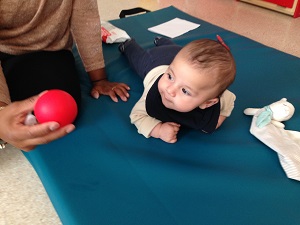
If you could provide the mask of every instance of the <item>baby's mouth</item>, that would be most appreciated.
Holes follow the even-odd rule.
[[[172,102],[166,95],[164,91],[161,95],[161,97],[167,101],[168,102]]]
[[[170,108],[173,103],[172,98],[169,97],[167,92],[164,90],[160,90],[160,96],[163,104],[166,108]]]

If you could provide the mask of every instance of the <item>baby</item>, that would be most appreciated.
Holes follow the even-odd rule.
[[[131,67],[144,79],[144,91],[140,99],[133,108],[130,115],[131,123],[135,124],[139,133],[147,137],[159,138],[168,143],[175,143],[177,140],[177,134],[182,126],[188,127],[194,129],[201,130],[206,133],[211,133],[222,124],[225,119],[229,116],[234,107],[235,95],[227,90],[228,86],[234,82],[236,70],[235,63],[232,55],[226,45],[213,40],[205,39],[192,41],[183,48],[173,43],[170,39],[157,37],[154,41],[156,47],[146,50],[140,47],[133,38],[119,45],[119,49],[127,58]]]

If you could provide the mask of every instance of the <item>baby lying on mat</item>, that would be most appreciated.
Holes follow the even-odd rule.
[[[174,44],[170,39],[157,37],[154,41],[156,47],[146,50],[140,47],[133,38],[119,45],[119,49],[127,58],[131,67],[144,79],[144,93],[132,110],[130,115],[131,121],[137,128],[139,133],[147,137],[159,138],[168,143],[175,143],[177,140],[177,134],[182,126],[200,130],[206,133],[211,133],[222,124],[225,119],[229,116],[234,107],[235,95],[226,89],[234,81],[236,70],[234,59],[228,48],[225,44],[213,40],[205,39],[192,41],[184,47]]]

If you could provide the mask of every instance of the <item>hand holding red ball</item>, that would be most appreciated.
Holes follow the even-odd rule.
[[[78,110],[76,102],[72,96],[68,93],[64,91],[55,89],[47,91],[44,95],[40,96],[35,105],[34,109],[34,113],[36,118],[39,123],[49,122],[50,121],[54,121],[59,123],[61,127],[65,126],[65,125],[73,123],[78,113]]]

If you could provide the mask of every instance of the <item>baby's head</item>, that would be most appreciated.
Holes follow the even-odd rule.
[[[158,84],[158,88],[161,95],[163,104],[168,108],[181,112],[188,112],[198,107],[204,109],[218,103],[219,97],[228,87],[234,81],[236,70],[235,63],[232,54],[221,44],[219,42],[207,39],[193,41],[188,44],[178,53],[161,79]]]

